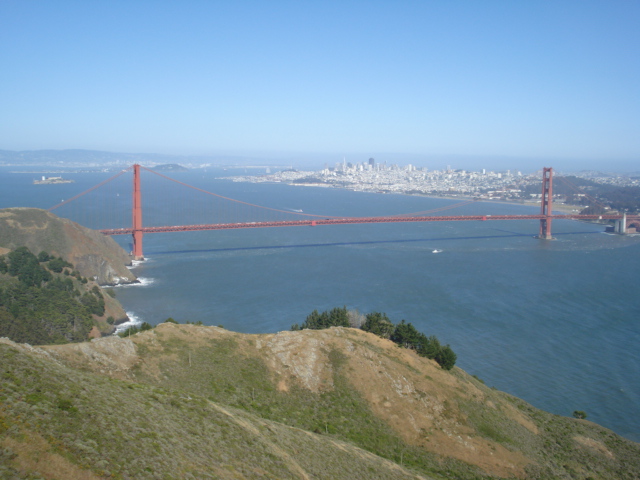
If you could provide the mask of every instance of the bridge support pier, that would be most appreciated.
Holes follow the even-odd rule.
[[[542,239],[549,240],[553,239],[551,232],[552,210],[552,185],[553,173],[552,168],[545,167],[543,171],[541,205],[541,214],[545,217],[540,219],[540,229],[539,238]]]
[[[134,260],[144,260],[142,245],[143,245],[142,218],[141,193],[140,186],[140,165],[136,163],[133,167],[134,176],[133,174],[133,211],[132,226],[133,248],[132,255]]]
[[[615,221],[615,230],[614,228],[615,233],[622,234],[627,234],[627,219],[626,212],[623,216],[623,218]]]

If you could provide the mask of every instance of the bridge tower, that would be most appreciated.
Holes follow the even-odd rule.
[[[142,245],[143,236],[142,227],[142,208],[141,201],[140,178],[140,165],[136,163],[133,167],[133,216],[132,220],[133,240],[133,256],[134,260],[144,260]]]
[[[552,211],[552,189],[553,171],[551,167],[545,167],[543,170],[542,186],[541,209],[541,214],[545,217],[540,219],[540,231],[539,238],[548,240],[553,239],[551,233]]]

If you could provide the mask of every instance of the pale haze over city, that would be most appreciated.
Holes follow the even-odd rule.
[[[0,104],[0,150],[78,149],[182,155],[242,156],[303,165],[368,160],[408,163],[431,168],[518,168],[534,170],[544,165],[577,170],[595,168],[625,171],[640,170],[640,2],[632,1],[505,2],[501,1],[397,1],[297,2],[273,1],[104,2],[88,1],[29,2],[6,0],[0,4]]]

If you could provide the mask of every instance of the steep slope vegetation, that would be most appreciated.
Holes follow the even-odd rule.
[[[1,395],[11,400],[4,405],[5,442],[15,442],[21,428],[50,441],[60,437],[59,448],[97,475],[105,475],[101,468],[119,478],[187,478],[190,471],[197,478],[367,478],[522,478],[631,479],[640,477],[640,446],[588,421],[555,416],[536,409],[521,400],[489,388],[457,368],[445,372],[436,363],[374,335],[350,328],[257,335],[237,334],[217,327],[165,324],[128,338],[107,337],[88,343],[46,347],[40,355],[51,372],[19,385],[11,377],[26,378],[9,370],[12,389]],[[4,349],[22,362],[44,362],[26,350],[13,346]],[[24,413],[42,410],[36,422],[26,422]],[[56,418],[77,418],[67,431]],[[5,465],[16,470],[20,454]],[[118,411],[117,421],[103,412]],[[25,367],[32,373],[44,367]],[[2,367],[15,369],[13,360]],[[73,386],[64,382],[73,376]]]
[[[113,332],[115,322],[127,318],[121,307],[111,295],[107,295],[95,282],[81,276],[74,266],[59,257],[52,257],[46,252],[40,252],[37,256],[25,247],[19,247],[4,255],[0,255],[0,336],[8,337],[16,341],[34,344],[65,343],[71,341],[85,341],[90,337]]]
[[[44,210],[31,208],[11,208],[0,210],[0,254],[24,246],[36,254],[44,250],[52,255],[61,257],[74,265],[83,277],[94,279],[101,285],[112,285],[120,283],[130,283],[136,281],[136,277],[125,267],[131,264],[131,260],[124,250],[116,244],[114,240],[95,231],[88,229],[66,219],[60,218]]]

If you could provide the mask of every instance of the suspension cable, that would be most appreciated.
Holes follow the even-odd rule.
[[[85,191],[48,209],[46,210],[51,211],[69,203],[74,200],[98,188],[120,176],[133,168],[134,167],[128,167],[127,169],[123,170],[117,174],[105,180]]]
[[[193,186],[167,176],[142,166],[140,167],[144,169],[166,179],[187,187],[201,192],[210,195],[226,200],[240,204],[273,211],[300,216],[325,218],[347,218],[343,216],[338,216],[320,215],[296,212],[258,205],[227,197]]]

